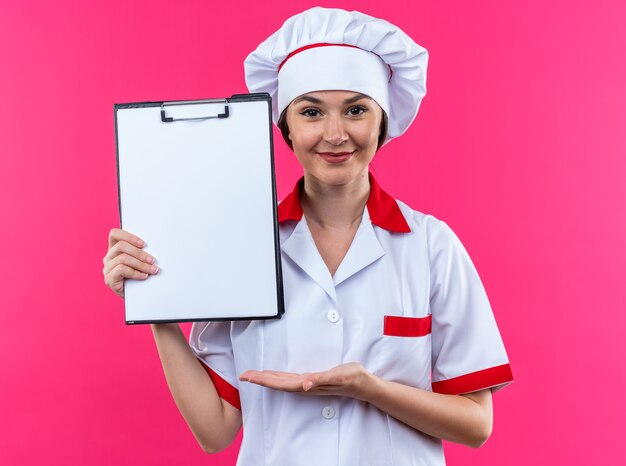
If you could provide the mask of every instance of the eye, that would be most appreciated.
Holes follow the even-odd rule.
[[[361,106],[354,106],[349,109],[347,113],[352,116],[357,116],[361,115],[367,111],[367,110],[365,107]]]
[[[320,112],[316,109],[312,108],[308,108],[304,110],[300,113],[300,114],[306,117],[314,118],[320,115]]]

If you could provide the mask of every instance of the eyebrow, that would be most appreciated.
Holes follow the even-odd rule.
[[[371,99],[372,98],[364,94],[358,93],[358,94],[348,99],[344,100],[344,104],[350,104],[358,101],[364,98],[367,99]]]
[[[295,104],[301,101],[307,101],[312,103],[319,104],[323,102],[319,99],[305,95],[303,95],[295,99],[293,103]]]
[[[307,101],[316,104],[322,104],[323,102],[322,100],[311,96],[303,95],[295,99],[293,103],[295,104],[301,101]],[[358,93],[358,94],[350,98],[344,100],[343,104],[347,105],[358,101],[364,98],[371,99],[370,97],[364,94]]]

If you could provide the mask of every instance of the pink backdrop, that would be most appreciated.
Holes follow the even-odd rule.
[[[541,1],[509,2],[452,0],[444,2],[338,1],[334,5],[383,17],[400,26],[431,52],[427,94],[416,122],[406,134],[383,149],[373,165],[382,187],[415,208],[446,220],[463,240],[483,278],[511,359],[516,382],[495,395],[495,433],[479,451],[447,444],[449,465],[618,464],[625,455],[623,444],[626,380],[623,360],[626,293],[626,38],[624,1]],[[316,3],[294,0],[280,7],[261,2],[111,0],[102,2],[4,1],[0,18],[0,199],[3,221],[0,230],[2,303],[0,409],[0,464],[233,465],[239,444],[216,456],[203,455],[178,412],[167,389],[149,327],[123,325],[123,302],[104,286],[101,270],[109,228],[119,226],[112,104],[118,102],[216,97],[245,92],[242,63],[246,55],[290,16]],[[286,195],[299,173],[299,168],[276,132],[279,197]]]

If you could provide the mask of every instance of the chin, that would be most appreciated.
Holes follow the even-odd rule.
[[[353,167],[331,167],[325,170],[316,172],[310,174],[326,185],[339,186],[348,184],[362,177],[367,177],[368,167],[356,169]]]

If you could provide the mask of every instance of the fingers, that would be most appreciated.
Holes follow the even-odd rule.
[[[109,237],[109,248],[103,260],[105,264],[116,256],[122,253],[126,253],[148,263],[154,263],[154,258],[147,253],[142,251],[142,249],[138,246],[138,242],[128,238],[128,240],[120,239],[112,241],[112,237],[113,233],[111,233]],[[125,233],[123,230],[117,230]],[[115,236],[113,237],[117,238],[120,236]],[[142,242],[142,244],[146,244]]]
[[[109,248],[103,260],[103,272],[105,284],[115,291],[119,296],[123,297],[124,280],[128,278],[142,280],[146,279],[149,275],[158,273],[159,268],[155,264],[155,258],[141,249],[146,245],[142,239],[133,234],[121,229],[114,228],[110,231],[108,240]]]
[[[139,249],[135,248],[124,242],[119,242],[111,249],[103,261],[104,263],[103,273],[108,273],[118,265],[122,264],[148,274],[153,274],[158,271],[158,267],[154,263],[154,258],[148,254]]]
[[[268,388],[290,392],[297,392],[309,396],[349,396],[360,399],[361,388],[366,372],[362,365],[358,363],[347,363],[335,367],[327,371],[301,374],[286,372],[266,370],[261,371],[251,370],[245,372],[238,378],[242,381],[253,383]]]
[[[146,262],[150,264],[154,263],[154,258],[140,248],[144,246],[144,242],[134,235],[121,229],[112,229],[109,236],[109,247],[107,253],[103,259],[103,263],[105,267],[105,273],[109,272],[111,269],[120,263],[124,263],[131,267],[138,265],[137,261]],[[130,257],[121,260],[116,258],[122,255],[126,255]],[[130,258],[136,258],[134,261]],[[148,270],[143,271],[147,273]]]
[[[135,245],[140,248],[145,246],[145,243],[142,239],[135,235],[122,229],[114,228],[110,230],[108,241],[109,241],[109,249],[116,243],[120,241],[126,241],[127,243]]]
[[[285,372],[271,371],[267,370],[261,371],[250,370],[245,372],[240,375],[239,380],[244,381],[251,381],[264,379],[275,380],[280,380],[294,378],[299,376],[296,374],[290,374]]]
[[[284,372],[272,371],[247,371],[240,375],[239,380],[278,390],[293,392],[302,391],[303,375]]]
[[[119,281],[126,278],[137,279],[143,279],[147,278],[148,274],[128,266],[124,264],[119,264],[112,269],[109,275],[114,281]]]
[[[137,279],[142,280],[148,277],[148,275],[131,268],[125,265],[121,264],[105,275],[105,284],[108,286],[121,297],[124,297],[124,280],[127,278]]]
[[[259,371],[249,370],[241,374],[239,378],[240,381],[252,383],[268,388],[285,391],[294,392],[310,392],[313,388],[325,391],[330,390],[335,387],[326,386],[320,377],[321,373],[307,373],[301,374],[268,370]]]

